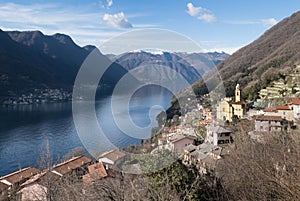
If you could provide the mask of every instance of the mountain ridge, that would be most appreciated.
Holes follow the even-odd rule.
[[[245,98],[255,98],[250,94],[257,93],[259,89],[265,87],[268,83],[282,74],[287,70],[289,66],[296,64],[300,62],[300,12],[297,12],[286,18],[268,30],[256,40],[235,52],[229,57],[218,65],[217,68],[218,72],[221,76],[228,96],[232,96],[236,84],[239,83],[245,93],[243,94]],[[200,80],[193,86],[199,94],[204,94],[208,92],[205,88],[205,84],[203,80]]]

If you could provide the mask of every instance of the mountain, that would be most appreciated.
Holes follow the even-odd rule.
[[[30,48],[32,53],[36,56],[43,58],[45,61],[45,65],[46,65],[52,62],[52,64],[49,71],[54,73],[56,75],[62,74],[64,81],[68,84],[72,83],[74,79],[81,64],[90,52],[85,49],[80,47],[74,43],[72,39],[68,36],[63,34],[55,34],[51,36],[47,36],[43,34],[39,31],[30,31],[24,32],[13,31],[9,32],[6,32],[11,38],[13,40]]]
[[[63,88],[68,91],[72,90],[73,84],[78,71],[83,62],[86,58],[96,47],[92,46],[79,47],[69,36],[62,34],[55,34],[51,36],[45,35],[39,31],[27,31],[23,32],[15,31],[9,31],[5,32],[0,29],[0,87],[0,98],[5,98],[17,95],[21,93],[31,92],[35,89],[54,88]],[[105,74],[105,78],[102,79],[103,82],[112,85],[118,81],[127,71],[117,64],[112,64],[112,68]],[[105,59],[105,55],[100,55]]]
[[[135,69],[135,71],[140,77],[149,78],[148,82],[149,81],[154,79],[161,80],[167,80],[165,79],[173,80],[176,75],[175,71],[181,74],[188,83],[191,84],[200,79],[202,75],[211,70],[216,66],[214,62],[218,63],[219,62],[228,56],[226,53],[184,53],[180,52],[176,53],[165,52],[160,50],[144,51],[146,50],[137,50],[134,51],[115,56],[113,55],[106,55],[129,71],[130,70]]]
[[[289,67],[300,62],[300,12],[298,12],[280,22],[267,31],[259,38],[250,44],[242,48],[236,52],[217,66],[217,69],[222,78],[227,94],[231,96],[235,85],[239,83],[244,92],[243,96],[246,98],[253,99],[258,91],[266,86],[272,81],[285,74],[285,71],[290,70]],[[204,81],[200,80],[194,85],[194,89],[200,94],[208,93],[207,92]]]
[[[201,75],[203,75],[215,68],[217,65],[229,57],[230,55],[224,52],[218,53],[218,52],[198,53],[186,53],[178,52],[176,54],[193,66],[197,68]]]
[[[116,58],[115,62],[119,64],[129,71],[129,70],[136,69],[139,76],[140,77],[148,78],[152,80],[157,78],[159,82],[159,80],[164,79],[168,79],[172,80],[172,78],[177,75],[173,72],[175,71],[181,74],[189,83],[193,83],[201,77],[197,70],[184,60],[180,57],[172,53],[164,52],[161,54],[154,54],[142,51],[138,52],[131,52],[120,55]]]

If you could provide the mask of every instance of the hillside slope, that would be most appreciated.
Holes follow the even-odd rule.
[[[226,89],[227,95],[233,95],[233,88],[238,82],[244,91],[245,98],[255,98],[252,95],[264,87],[271,81],[278,78],[282,74],[290,68],[287,67],[296,64],[300,62],[300,12],[298,12],[285,19],[267,31],[259,38],[250,44],[242,48],[217,66],[218,71],[222,78]],[[197,93],[202,94],[207,93],[203,80],[200,80],[194,85],[194,89],[196,89]]]

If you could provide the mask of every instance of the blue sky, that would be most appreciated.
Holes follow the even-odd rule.
[[[100,46],[103,42],[120,34],[126,32],[133,30],[154,28],[171,30],[187,36],[199,44],[206,51],[223,51],[231,53],[256,39],[272,26],[300,9],[300,0],[291,0],[287,1],[279,0],[253,0],[249,1],[235,0],[191,0],[187,1],[179,0],[80,0],[69,0],[63,1],[51,0],[18,0],[12,1],[0,0],[0,28],[4,30],[40,30],[46,34],[62,33],[70,35],[76,43],[82,46],[89,44]]]

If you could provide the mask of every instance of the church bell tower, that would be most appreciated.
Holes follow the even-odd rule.
[[[241,100],[241,95],[240,88],[239,84],[237,84],[235,90],[235,102],[240,102]]]

